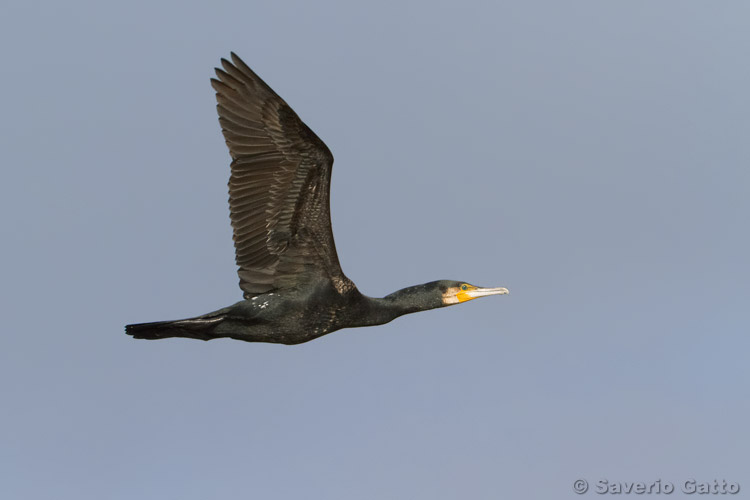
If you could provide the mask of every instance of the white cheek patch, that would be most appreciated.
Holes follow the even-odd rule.
[[[443,294],[442,299],[444,305],[451,305],[458,304],[459,300],[457,296],[458,288],[450,288]]]

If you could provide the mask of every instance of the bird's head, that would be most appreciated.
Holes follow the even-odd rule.
[[[419,285],[408,287],[393,293],[385,297],[385,301],[393,305],[400,315],[462,303],[482,296],[509,294],[508,290],[504,288],[482,288],[465,282],[448,280],[440,280]]]
[[[493,295],[500,295],[509,294],[508,289],[503,287],[493,288],[487,288],[479,287],[465,282],[455,281],[443,280],[436,283],[442,295],[442,302],[443,306],[453,305],[469,301],[481,297]]]

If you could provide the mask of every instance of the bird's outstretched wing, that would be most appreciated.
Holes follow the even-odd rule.
[[[230,61],[222,59],[222,69],[216,68],[217,79],[210,80],[216,92],[219,121],[232,158],[229,186],[229,200],[240,286],[246,297],[276,289],[303,288],[327,279],[342,292],[351,283],[342,273],[335,248],[330,221],[329,194],[333,157],[329,149],[300,119],[295,112],[233,52]]]

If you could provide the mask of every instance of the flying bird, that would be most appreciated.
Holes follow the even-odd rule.
[[[180,337],[204,340],[226,337],[245,341],[296,344],[306,342],[343,328],[384,324],[402,315],[466,302],[479,297],[508,294],[507,288],[482,288],[462,281],[440,280],[405,288],[382,298],[364,296],[341,269],[335,247],[330,219],[329,196],[333,157],[329,149],[286,103],[235,54],[231,52],[231,62],[223,58],[211,83],[216,92],[219,122],[232,159],[229,186],[229,206],[240,286],[244,299],[228,307],[189,319],[126,325],[126,333],[138,339],[157,339]]]

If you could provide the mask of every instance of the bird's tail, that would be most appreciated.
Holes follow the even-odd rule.
[[[218,337],[213,334],[215,327],[224,320],[224,316],[201,317],[172,321],[165,321],[127,325],[125,328],[127,334],[132,336],[137,339],[158,339],[176,337],[190,338],[204,340],[208,340]]]

